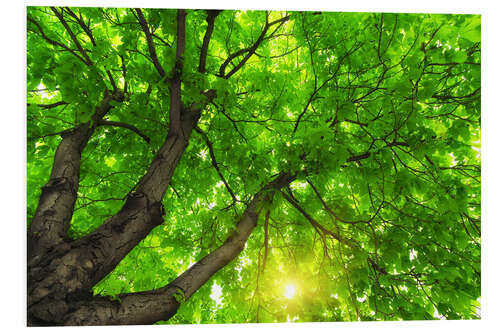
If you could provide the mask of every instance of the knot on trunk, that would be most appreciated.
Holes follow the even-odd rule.
[[[132,192],[127,195],[126,201],[123,207],[123,210],[136,210],[147,207],[149,206],[149,202],[148,198],[144,193],[140,192]]]
[[[42,192],[48,192],[46,191],[53,192],[63,190],[71,190],[71,184],[69,180],[65,177],[56,177],[58,178],[53,178],[48,181],[46,185],[42,187]]]
[[[148,209],[151,215],[151,220],[155,226],[162,224],[164,220],[164,217],[166,213],[165,209],[161,201],[157,201],[159,202],[155,202],[148,207]]]

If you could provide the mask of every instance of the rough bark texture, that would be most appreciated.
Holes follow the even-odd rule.
[[[264,202],[271,199],[274,191],[290,183],[295,178],[288,174],[282,174],[255,195],[242,216],[234,231],[220,247],[202,259],[173,281],[162,288],[152,291],[119,295],[116,300],[98,296],[92,296],[91,288],[115,267],[126,254],[158,224],[163,220],[157,206],[148,205],[146,195],[129,198],[120,212],[107,223],[88,236],[70,243],[64,243],[50,252],[43,258],[28,268],[28,324],[32,326],[53,325],[103,325],[152,324],[160,320],[167,320],[175,314],[180,305],[179,296],[185,300],[192,296],[213,274],[233,260],[244,248],[246,242],[255,227]],[[117,220],[122,220],[123,229],[113,228]]]
[[[42,189],[42,194],[36,211],[28,232],[28,258],[32,259],[35,256],[41,256],[51,249],[66,241],[67,237],[66,233],[72,216],[78,189],[80,173],[80,160],[81,154],[88,142],[98,123],[111,108],[110,101],[123,101],[123,92],[106,93],[90,122],[82,124],[75,128],[62,134],[62,139],[56,151],[49,181]]]
[[[189,136],[196,124],[199,117],[199,110],[185,110],[181,121],[182,131],[168,135],[164,143],[156,155],[144,177],[140,180],[134,192],[130,193],[120,211],[89,235],[74,241],[60,241],[58,246],[52,246],[45,251],[43,256],[37,255],[28,262],[28,318],[34,324],[62,324],[61,319],[73,310],[72,300],[90,298],[92,286],[112,271],[129,252],[157,226],[163,222],[164,211],[161,202],[176,167],[189,142]],[[72,195],[71,205],[68,209],[67,223],[69,223],[76,195]],[[71,165],[80,160],[80,156],[75,155],[73,160],[67,162]],[[61,237],[65,235],[68,225],[60,233]],[[61,186],[60,192],[64,193],[69,192]]]
[[[187,300],[216,272],[233,260],[244,248],[246,242],[255,227],[264,202],[271,200],[274,191],[288,184],[295,178],[288,174],[282,174],[256,194],[243,214],[234,231],[221,246],[195,264],[169,284],[159,289],[150,291],[118,295],[116,301],[103,297],[95,297],[84,300],[80,300],[70,304],[68,313],[60,323],[67,325],[111,325],[140,324],[152,324],[160,320],[167,320],[175,314],[180,305],[179,299]]]

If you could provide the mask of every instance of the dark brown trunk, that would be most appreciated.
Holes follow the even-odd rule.
[[[264,203],[271,200],[275,190],[277,190],[293,181],[294,177],[288,174],[282,174],[256,194],[243,214],[234,231],[221,246],[195,264],[169,284],[157,290],[120,295],[114,300],[104,297],[95,297],[77,300],[66,305],[68,310],[60,323],[64,325],[109,325],[152,324],[161,320],[167,320],[175,314],[182,301],[190,298],[212,275],[232,261],[244,248],[246,242],[255,227]]]
[[[28,256],[29,260],[43,255],[50,250],[67,240],[67,232],[72,215],[79,185],[81,153],[87,144],[99,121],[113,107],[110,101],[123,101],[123,95],[120,91],[112,94],[107,93],[96,110],[91,122],[84,123],[73,129],[62,134],[62,139],[56,151],[51,173],[49,180],[43,188],[39,203],[28,232]]]

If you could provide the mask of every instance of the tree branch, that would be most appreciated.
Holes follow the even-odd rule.
[[[60,101],[58,102],[57,102],[49,104],[33,104],[27,103],[27,106],[35,105],[41,108],[45,109],[49,109],[54,108],[58,106],[70,104],[64,101]]]
[[[255,42],[251,47],[242,49],[230,55],[221,66],[219,69],[219,76],[225,79],[229,78],[239,70],[256,51],[259,46],[265,38],[265,36],[269,28],[277,24],[282,24],[288,20],[290,17],[289,15],[269,23],[266,16],[266,23],[261,33],[258,38]],[[245,54],[246,53],[245,57],[227,74],[225,74],[226,68],[232,60],[241,55]]]
[[[214,23],[215,19],[219,14],[222,10],[207,10],[207,15],[206,20],[208,24],[204,37],[201,51],[200,56],[200,60],[198,70],[201,73],[205,73],[206,69],[206,60],[210,39],[214,29]]]
[[[140,25],[146,37],[146,39],[150,56],[153,63],[156,69],[162,78],[165,77],[166,73],[165,71],[159,62],[156,52],[155,48],[149,28],[141,9],[137,8],[134,10],[136,11],[139,22]]]
[[[197,126],[195,129],[202,137],[204,140],[209,150],[210,158],[211,156],[211,161],[213,166],[216,170],[220,178],[224,184],[227,190],[231,196],[233,201],[232,204],[233,205],[238,201],[235,195],[222,173],[220,169],[216,160],[213,148],[213,144],[212,143],[209,139],[206,133]]]
[[[305,217],[316,230],[320,230],[323,233],[329,235],[338,241],[343,243],[350,244],[349,242],[348,242],[339,235],[329,230],[324,227],[319,223],[301,207],[297,201],[287,194],[285,192],[281,191],[282,196],[295,208]]]
[[[27,21],[32,23],[36,26],[40,33],[40,36],[44,39],[50,44],[54,46],[58,46],[71,53],[72,54],[85,64],[88,65],[85,59],[80,56],[76,52],[65,45],[57,41],[51,39],[46,35],[41,26],[41,25],[32,18],[28,16]]]
[[[96,43],[92,32],[89,27],[89,26],[86,25],[81,16],[79,18],[69,7],[65,7],[61,9],[64,10],[70,15],[70,16],[74,18],[90,39],[93,46],[96,46]]]
[[[101,120],[98,124],[101,126],[107,126],[120,127],[128,129],[136,133],[137,134],[148,143],[150,142],[150,138],[141,132],[140,131],[137,127],[133,126],[133,125],[122,122],[105,120]]]
[[[82,55],[85,60],[85,62],[88,66],[92,66],[93,64],[92,60],[89,57],[87,53],[83,48],[74,33],[69,26],[61,12],[60,14],[55,7],[50,7],[50,8],[54,13],[62,24],[70,36],[74,43],[77,48]]]
[[[177,30],[176,53],[176,60],[170,87],[170,116],[169,133],[179,133],[181,129],[181,124],[180,124],[182,108],[181,91],[181,76],[183,68],[183,64],[185,45],[185,18],[186,14],[185,10],[179,9],[177,17]]]
[[[253,198],[243,213],[233,232],[221,246],[196,263],[170,283],[162,288],[150,291],[119,295],[115,297],[120,301],[113,301],[103,297],[95,297],[87,301],[80,301],[75,303],[76,310],[63,319],[65,325],[141,325],[152,324],[161,320],[167,320],[175,314],[181,303],[188,300],[208,279],[238,256],[244,248],[247,240],[257,224],[258,219],[265,203],[270,201],[275,191],[287,185],[296,178],[289,174],[282,173],[275,179],[262,188]]]
[[[268,209],[265,216],[264,227],[264,244],[265,248],[263,261],[262,272],[264,272],[267,261],[269,246],[269,234],[268,232],[269,224],[270,210]]]
[[[66,233],[68,229],[77,195],[79,183],[81,154],[96,127],[99,120],[112,108],[111,101],[123,101],[123,93],[114,94],[106,94],[92,117],[92,126],[89,122],[80,125],[72,130],[61,132],[63,138],[56,150],[49,180],[42,189],[42,193],[40,197],[38,206],[28,231],[28,255],[29,261],[34,253],[38,258],[51,248],[55,247],[59,244],[66,241],[67,237]]]

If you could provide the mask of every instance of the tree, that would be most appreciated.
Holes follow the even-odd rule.
[[[478,318],[480,291],[480,16],[409,14],[29,7],[27,12],[28,156],[28,268],[27,273],[28,325],[95,325],[217,322],[323,321]]]

